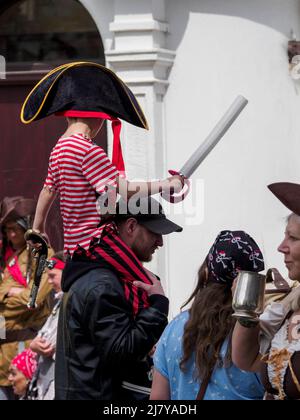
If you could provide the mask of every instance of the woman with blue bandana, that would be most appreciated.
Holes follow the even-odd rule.
[[[256,242],[246,233],[242,231],[222,231],[217,237],[206,258],[199,270],[197,287],[183,307],[192,302],[191,309],[182,312],[168,325],[160,339],[154,357],[154,365],[155,369],[151,396],[151,400],[193,400],[197,399],[214,400],[254,400],[263,398],[263,388],[258,375],[240,370],[231,361],[231,336],[236,321],[232,316],[232,284],[237,275],[239,270],[243,270],[259,272],[265,268],[262,254]]]

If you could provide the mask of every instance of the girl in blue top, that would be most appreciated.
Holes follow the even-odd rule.
[[[155,369],[152,390],[150,399],[157,400],[196,400],[202,381],[209,380],[204,396],[204,400],[227,400],[262,399],[264,391],[258,375],[240,370],[231,361],[231,336],[235,321],[232,316],[232,284],[237,275],[239,270],[260,271],[264,269],[263,256],[258,246],[250,236],[242,231],[222,231],[218,236],[207,257],[201,267],[198,274],[198,285],[184,306],[193,300],[191,308],[177,316],[167,327],[158,343],[154,358]]]

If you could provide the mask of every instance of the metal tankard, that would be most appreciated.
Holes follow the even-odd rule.
[[[233,316],[237,318],[242,318],[248,320],[258,320],[259,316],[264,310],[264,300],[266,280],[265,276],[256,272],[244,271],[240,271],[238,277],[236,287],[233,298],[232,306],[234,310]]]

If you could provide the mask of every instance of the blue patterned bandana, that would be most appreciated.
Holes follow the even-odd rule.
[[[231,286],[239,271],[241,270],[259,272],[264,270],[264,261],[262,253],[255,241],[244,231],[221,231],[210,250],[206,260],[208,268],[208,280]]]

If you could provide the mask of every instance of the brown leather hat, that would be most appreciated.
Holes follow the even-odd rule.
[[[294,213],[300,216],[300,184],[291,183],[285,182],[281,182],[279,183],[274,183],[269,185],[268,187],[273,194],[290,210]]]
[[[33,216],[35,213],[36,201],[32,199],[28,199],[21,196],[14,197],[5,197],[2,201],[0,205],[0,225],[3,225],[7,221],[11,219],[15,220],[27,216]]]

